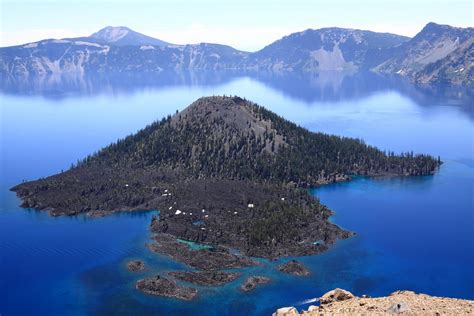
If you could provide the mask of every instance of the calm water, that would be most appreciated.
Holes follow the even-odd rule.
[[[474,136],[473,98],[469,91],[444,89],[432,90],[416,88],[406,83],[369,76],[350,77],[337,74],[326,74],[316,77],[227,74],[187,74],[154,78],[68,78],[37,81],[2,81],[0,100],[0,315],[42,314],[165,314],[189,314],[198,309],[205,315],[245,314],[268,315],[279,306],[292,305],[305,306],[305,302],[335,287],[347,288],[356,294],[385,295],[397,289],[410,289],[431,294],[474,299]],[[331,219],[341,227],[358,232],[356,237],[338,243],[328,252],[319,256],[301,258],[313,272],[310,278],[297,278],[276,273],[271,268],[279,263],[267,263],[267,267],[247,269],[244,274],[260,273],[271,276],[274,281],[249,294],[241,294],[236,288],[242,279],[220,288],[203,288],[198,299],[186,303],[144,295],[134,290],[134,281],[145,276],[186,267],[150,252],[145,247],[149,239],[148,225],[153,212],[114,215],[106,218],[88,219],[82,216],[53,218],[42,212],[20,209],[18,200],[7,188],[25,179],[31,180],[67,169],[71,163],[119,138],[134,132],[149,123],[183,108],[201,95],[235,94],[254,101],[311,130],[363,138],[367,143],[399,152],[411,150],[440,156],[446,162],[435,176],[430,177],[377,180],[362,178],[313,190],[337,214]],[[131,258],[143,258],[150,268],[141,273],[128,273],[124,267]]]

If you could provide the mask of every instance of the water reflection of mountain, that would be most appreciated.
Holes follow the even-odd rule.
[[[253,78],[276,90],[283,92],[286,96],[305,101],[309,103],[314,102],[330,102],[362,99],[367,97],[374,93],[392,90],[410,98],[419,105],[429,105],[446,104],[468,106],[472,107],[474,96],[473,92],[468,89],[457,86],[425,86],[415,85],[401,78],[393,77],[383,77],[371,72],[351,74],[338,72],[329,72],[312,75],[298,73],[294,73],[283,75],[264,73],[260,73],[253,77]]]
[[[228,83],[236,79],[246,77],[259,82],[270,88],[278,91],[288,97],[308,103],[317,102],[333,102],[362,99],[381,91],[395,91],[410,98],[419,105],[452,105],[459,106],[473,119],[474,92],[461,87],[431,86],[417,86],[399,78],[391,77],[382,77],[373,73],[360,73],[326,72],[317,74],[297,73],[206,71],[199,72],[165,72],[158,74],[150,74],[142,73],[117,75],[113,76],[89,75],[50,76],[21,78],[15,77],[2,78],[0,88],[2,93],[18,95],[40,95],[47,98],[60,99],[73,96],[83,96],[101,94],[122,94],[133,93],[146,89],[160,89],[184,86],[193,86],[212,87]]]
[[[2,79],[0,88],[2,93],[6,94],[21,95],[40,95],[47,98],[57,99],[61,99],[73,96],[88,96],[100,94],[122,94],[133,93],[147,89],[160,89],[183,86],[214,86],[228,82],[232,79],[238,77],[231,74],[222,72],[164,72],[159,74],[137,73],[128,73],[120,75],[107,76],[103,75],[77,75],[79,74],[42,76],[34,77],[9,77]]]

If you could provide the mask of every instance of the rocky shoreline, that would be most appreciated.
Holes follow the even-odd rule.
[[[242,274],[235,272],[213,271],[179,271],[167,273],[176,279],[190,283],[202,286],[220,286],[233,281],[237,279]]]
[[[233,254],[225,247],[217,247],[210,249],[203,249],[193,250],[188,245],[178,242],[175,236],[165,234],[159,234],[153,237],[154,242],[148,245],[149,249],[155,252],[166,255],[177,261],[184,263],[190,267],[195,269],[207,271],[212,271],[224,269],[239,268],[247,267],[257,265],[256,262],[246,257]]]
[[[181,281],[200,286],[221,286],[237,279],[241,276],[241,272],[230,272],[222,271],[222,269],[237,269],[260,265],[262,264],[240,254],[233,253],[227,248],[221,246],[215,247],[210,247],[203,245],[195,245],[196,249],[193,249],[189,243],[180,242],[177,238],[172,235],[166,234],[157,234],[151,239],[155,242],[149,244],[148,247],[151,251],[166,255],[177,261],[181,262],[192,268],[198,270],[192,271],[174,271],[167,273],[173,280],[169,280],[158,276],[154,278],[143,279],[137,282],[136,288],[146,293],[161,296],[171,297],[184,300],[190,300],[198,293],[198,289],[191,290],[185,287],[181,287],[176,284],[175,280]],[[296,276],[306,276],[311,273],[301,262],[294,260],[278,265],[277,270],[284,273]],[[239,287],[242,292],[248,292],[253,290],[259,285],[269,283],[271,279],[265,276],[249,276]],[[129,262],[134,266],[139,265],[138,261]]]
[[[324,294],[319,300],[320,306],[311,305],[307,310],[298,311],[295,307],[283,307],[274,312],[272,316],[292,316],[347,315],[391,315],[396,314],[425,316],[426,315],[450,315],[454,316],[463,315],[472,315],[474,312],[474,301],[461,299],[431,296],[424,294],[418,294],[412,291],[397,291],[385,297],[372,298],[365,295],[358,297],[347,291],[340,289],[335,289]]]
[[[84,213],[94,217],[108,215],[114,212],[152,210],[160,210],[160,215],[151,224],[151,232],[169,234],[181,239],[214,246],[222,246],[239,250],[246,255],[271,259],[286,256],[300,256],[318,254],[325,251],[338,240],[351,237],[354,233],[345,231],[328,221],[333,212],[322,205],[304,189],[298,189],[242,180],[200,179],[178,180],[187,178],[180,171],[165,169],[115,170],[104,167],[96,170],[79,168],[71,170],[67,176],[61,175],[54,176],[49,179],[50,184],[26,183],[13,189],[23,199],[22,207],[47,210],[52,216],[69,215]],[[283,227],[278,231],[268,231],[269,234],[279,234],[273,237],[263,230],[260,235],[260,226],[269,228],[278,224]],[[281,223],[271,222],[266,213],[273,213]],[[78,191],[88,197],[82,197],[73,202]],[[314,240],[323,240],[325,244],[314,244]],[[274,242],[263,240],[269,237],[275,238]],[[104,203],[110,204],[107,209],[101,209]],[[297,216],[291,216],[287,211],[295,212]],[[139,184],[131,179],[141,179]],[[113,179],[112,183],[103,179]],[[125,204],[132,203],[128,208]]]

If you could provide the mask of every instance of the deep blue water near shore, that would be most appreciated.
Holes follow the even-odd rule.
[[[106,85],[98,91],[70,91],[71,87],[55,88],[55,93],[31,91],[0,93],[1,120],[0,149],[1,154],[0,185],[0,315],[48,314],[76,315],[93,314],[99,315],[160,314],[191,314],[198,309],[202,315],[268,315],[278,307],[288,305],[305,306],[304,301],[335,287],[347,288],[356,294],[385,295],[397,289],[409,289],[430,294],[474,299],[474,204],[474,158],[472,105],[458,104],[459,100],[436,98],[401,84],[359,79],[357,87],[349,79],[330,76],[310,83],[296,80],[236,78],[211,83],[203,81],[170,86],[146,86],[129,90]],[[337,243],[330,251],[318,256],[300,258],[313,272],[307,279],[287,276],[275,271],[276,262],[244,271],[244,275],[261,274],[270,276],[274,281],[248,294],[242,294],[236,288],[245,277],[221,288],[201,289],[201,295],[194,302],[182,302],[143,295],[133,288],[137,279],[160,272],[186,268],[170,259],[149,252],[145,245],[149,239],[148,225],[153,212],[125,213],[91,220],[83,216],[53,218],[42,212],[18,208],[19,201],[7,188],[25,179],[33,179],[67,169],[70,163],[101,147],[185,106],[201,95],[225,94],[244,96],[311,130],[363,138],[367,143],[398,152],[410,150],[440,155],[445,162],[438,173],[431,177],[380,179],[357,178],[352,181],[325,186],[314,190],[314,194],[337,213],[331,218],[334,223],[358,233],[356,237]],[[149,268],[145,272],[129,273],[124,264],[132,258],[143,258]]]

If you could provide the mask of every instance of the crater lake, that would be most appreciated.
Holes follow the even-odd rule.
[[[396,290],[407,289],[432,295],[474,299],[474,104],[472,91],[442,87],[418,87],[400,80],[382,78],[372,74],[323,73],[317,76],[243,73],[187,72],[155,76],[99,77],[48,77],[26,80],[14,79],[2,80],[0,98],[0,315],[59,314],[78,315],[91,314],[98,315],[161,314],[188,315],[199,309],[201,315],[268,315],[281,306],[305,307],[328,290],[339,287],[358,295],[387,295]],[[19,208],[20,200],[9,189],[20,182],[48,176],[67,169],[78,160],[117,140],[135,132],[150,123],[182,109],[200,96],[237,95],[249,99],[310,130],[363,139],[368,144],[398,153],[410,151],[440,156],[444,163],[435,176],[377,179],[358,177],[351,181],[321,186],[310,191],[336,213],[330,220],[343,228],[358,233],[355,237],[342,241],[321,255],[297,258],[311,270],[310,277],[300,278],[280,273],[275,269],[284,259],[268,263],[266,267],[248,267],[240,278],[222,287],[202,288],[198,297],[189,302],[146,295],[134,289],[136,280],[161,272],[186,269],[184,265],[150,251],[146,246],[150,238],[149,226],[152,216],[160,211],[122,213],[100,218],[75,217],[51,217],[45,212]],[[242,293],[238,287],[246,277],[255,274],[267,276],[273,280],[249,293]],[[147,269],[137,273],[127,271],[126,262],[138,258],[144,259]]]

